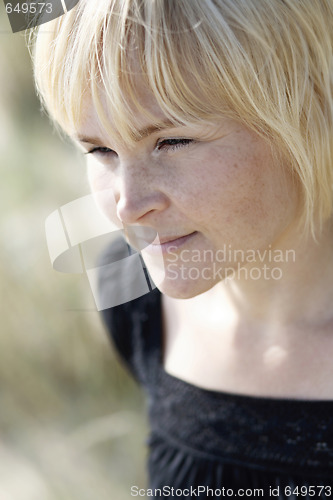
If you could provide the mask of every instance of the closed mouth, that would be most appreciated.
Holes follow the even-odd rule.
[[[164,245],[162,244],[177,242],[190,236],[196,233],[196,231],[194,232],[183,235],[175,236],[177,235],[165,237],[161,237],[157,236],[155,240],[151,243],[153,246]]]

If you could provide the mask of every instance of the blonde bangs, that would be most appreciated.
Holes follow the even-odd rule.
[[[38,34],[34,52],[35,74],[38,91],[50,115],[67,130],[77,130],[82,120],[84,95],[91,96],[102,126],[109,135],[118,134],[124,142],[132,145],[140,136],[133,117],[138,112],[154,123],[158,121],[143,105],[139,87],[146,87],[154,96],[165,116],[177,125],[229,117],[236,119],[270,141],[275,151],[287,158],[302,188],[302,224],[314,232],[314,216],[322,221],[331,215],[333,194],[333,0],[274,0],[100,0],[96,3],[88,0],[81,0],[75,8],[63,17],[49,24],[52,32]],[[112,115],[113,129],[107,117]]]

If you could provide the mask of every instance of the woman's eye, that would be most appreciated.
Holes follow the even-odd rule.
[[[187,146],[195,141],[193,139],[181,138],[171,138],[169,139],[165,139],[158,142],[157,147],[158,150],[162,150],[164,149],[171,150],[175,150],[179,148]]]
[[[112,153],[112,154],[116,153],[111,149],[106,147],[95,147],[93,148],[84,154],[97,154],[104,155]]]

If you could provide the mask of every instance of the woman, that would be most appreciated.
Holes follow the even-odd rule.
[[[134,300],[105,311],[105,319],[119,352],[148,394],[151,429],[149,462],[150,496],[174,496],[218,497],[236,495],[265,497],[330,496],[333,483],[333,363],[332,157],[333,147],[333,0],[104,0],[97,3],[82,0],[74,10],[51,24],[49,32],[37,35],[34,61],[37,87],[48,113],[88,155],[88,177],[98,203],[107,216],[125,226],[128,242],[141,253],[157,289]],[[111,285],[107,275],[102,276],[102,293]]]

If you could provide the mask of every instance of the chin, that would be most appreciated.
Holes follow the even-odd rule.
[[[187,268],[182,269],[180,267],[172,265],[167,261],[164,260],[162,255],[152,256],[143,250],[142,255],[152,280],[157,288],[164,294],[173,298],[182,299],[187,299],[192,298],[205,292],[212,288],[219,280],[211,278],[206,280],[199,268],[193,277]]]
[[[187,279],[179,279],[175,280],[168,278],[166,275],[163,280],[159,280],[158,282],[154,280],[154,272],[150,273],[150,274],[154,283],[161,293],[173,298],[178,299],[189,299],[197,296],[204,293],[212,288],[217,283],[211,283],[207,281],[195,281]]]

